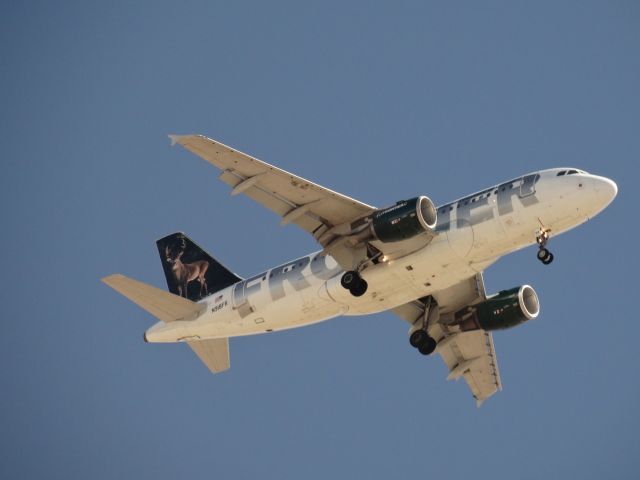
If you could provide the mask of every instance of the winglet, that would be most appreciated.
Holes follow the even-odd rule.
[[[177,142],[178,144],[180,140],[183,136],[182,135],[170,134],[167,136],[170,138],[171,142],[171,146],[174,146]]]

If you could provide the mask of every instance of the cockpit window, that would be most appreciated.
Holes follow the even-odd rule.
[[[570,175],[580,173],[576,170],[569,170],[567,173],[567,175]]]
[[[562,176],[566,174],[566,170],[565,172],[564,170],[560,172],[556,175],[558,176]]]

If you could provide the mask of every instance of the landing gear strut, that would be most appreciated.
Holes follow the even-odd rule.
[[[341,279],[341,283],[342,287],[350,291],[353,296],[358,297],[362,296],[367,291],[368,285],[366,281],[361,277],[357,271],[348,271],[343,274]]]
[[[437,346],[437,343],[435,339],[428,334],[428,329],[431,318],[439,313],[438,306],[433,297],[429,296],[424,300],[425,310],[422,319],[417,320],[421,323],[421,328],[415,330],[410,334],[409,341],[412,347],[416,348],[422,355],[429,355],[434,352]]]
[[[546,249],[546,245],[549,240],[550,229],[546,229],[542,226],[536,233],[536,241],[539,247],[539,250],[537,254],[537,258],[544,264],[547,265],[551,263],[554,258],[553,254]]]

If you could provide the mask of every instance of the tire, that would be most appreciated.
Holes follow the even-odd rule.
[[[540,248],[537,254],[537,258],[544,263],[547,258],[549,257],[550,253],[546,248]]]
[[[367,282],[364,280],[358,277],[359,278],[359,282],[357,283],[349,289],[351,293],[354,297],[359,297],[365,294],[367,290],[368,286]]]
[[[428,333],[424,330],[420,329],[415,331],[411,333],[409,340],[410,345],[415,348],[420,348],[426,341],[428,337]]]
[[[348,271],[343,274],[341,280],[341,284],[343,288],[350,290],[359,283],[360,278],[357,272],[353,271]]]
[[[423,355],[428,355],[432,354],[435,350],[437,346],[437,342],[432,337],[428,336],[424,343],[418,348],[419,352]]]
[[[549,253],[548,257],[544,260],[543,259],[543,264],[547,265],[553,262],[554,257],[552,253]]]

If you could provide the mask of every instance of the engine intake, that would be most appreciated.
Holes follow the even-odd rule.
[[[489,331],[507,329],[523,323],[538,316],[540,309],[539,301],[535,291],[529,284],[503,291],[476,305],[466,307],[455,314],[456,321],[462,331],[483,329]]]
[[[435,206],[431,200],[425,196],[421,196],[409,200],[397,202],[395,206],[379,210],[373,214],[371,227],[375,238],[385,243],[396,242],[411,238],[426,232],[433,232],[437,221],[437,211]]]

